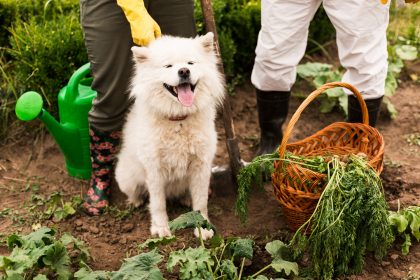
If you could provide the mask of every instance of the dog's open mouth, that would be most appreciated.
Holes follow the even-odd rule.
[[[193,105],[194,99],[194,89],[197,86],[189,83],[184,83],[180,84],[177,86],[172,86],[165,83],[164,82],[164,87],[175,97],[176,97],[183,106],[190,107]]]

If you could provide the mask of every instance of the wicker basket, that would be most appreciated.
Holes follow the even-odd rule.
[[[322,155],[345,155],[361,153],[366,154],[370,165],[379,173],[382,171],[383,165],[384,142],[381,134],[374,128],[368,125],[368,113],[366,105],[360,93],[350,84],[339,82],[335,82],[326,84],[313,92],[306,98],[293,115],[284,132],[283,140],[278,149],[280,159],[284,158],[286,150],[295,155],[311,156]],[[282,208],[285,216],[288,227],[295,232],[301,225],[307,221],[312,214],[314,210],[325,185],[325,174],[315,172],[305,168],[298,164],[288,163],[284,172],[282,166],[282,161],[276,161],[275,164],[276,171],[272,174],[272,181],[274,188],[274,193]],[[311,136],[292,144],[287,144],[289,138],[292,130],[304,109],[319,95],[326,90],[335,87],[343,87],[352,91],[357,98],[361,106],[363,118],[363,123],[355,123],[337,122],[328,126]]]

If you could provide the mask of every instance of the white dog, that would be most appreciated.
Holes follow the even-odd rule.
[[[150,202],[149,207],[151,218],[151,233],[160,237],[171,235],[168,224],[168,217],[166,211],[166,198],[190,196],[193,210],[199,211],[208,220],[208,193],[212,163],[216,151],[217,137],[214,123],[218,106],[222,103],[224,96],[224,80],[217,67],[218,60],[213,47],[213,32],[193,39],[164,36],[151,43],[148,47],[132,47],[136,68],[132,84],[131,96],[135,98],[135,102],[127,117],[127,121],[123,130],[123,142],[116,169],[116,179],[120,188],[128,197],[128,202],[136,206],[142,205],[143,196],[148,193]],[[204,240],[213,236],[213,230],[202,230]],[[198,236],[197,228],[194,235]]]

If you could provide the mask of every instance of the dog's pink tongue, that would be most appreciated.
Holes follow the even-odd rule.
[[[178,99],[181,103],[181,104],[187,107],[191,107],[193,105],[194,97],[194,93],[193,93],[189,84],[184,84],[177,86],[177,88]]]

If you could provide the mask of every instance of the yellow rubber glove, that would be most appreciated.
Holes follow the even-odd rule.
[[[161,36],[161,31],[159,26],[153,19],[149,14],[145,8],[143,0],[117,0],[117,4],[122,8],[128,21],[129,21],[133,40],[135,44],[143,46],[147,45],[156,38]]]

